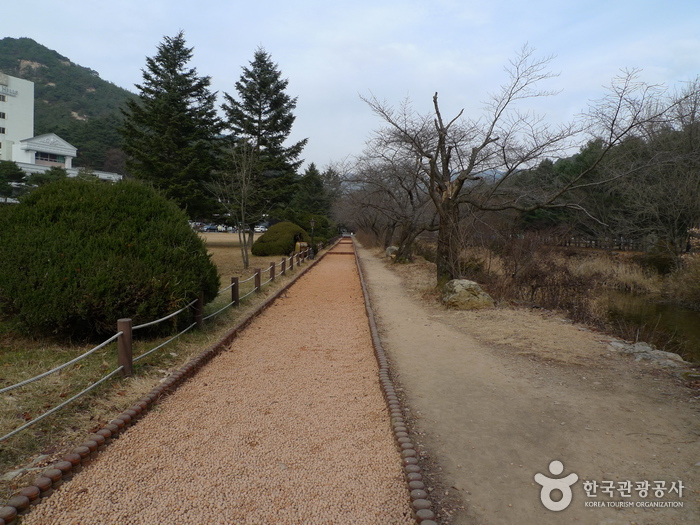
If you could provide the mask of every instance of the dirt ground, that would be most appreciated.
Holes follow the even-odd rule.
[[[501,308],[471,312],[449,311],[425,297],[434,279],[429,264],[390,265],[377,253],[359,249],[383,344],[403,392],[417,441],[423,448],[424,463],[434,472],[433,499],[443,502],[442,522],[457,524],[647,524],[700,523],[700,396],[672,373],[614,352],[608,344],[614,338],[594,332],[547,312]],[[564,511],[547,510],[541,499],[541,487],[534,479],[538,472],[550,478],[563,478],[574,472],[579,479],[571,485],[573,500]],[[644,498],[643,482],[665,482],[665,492],[659,498],[652,489]],[[551,461],[563,462],[563,472],[549,471]],[[667,490],[680,481],[684,487],[680,496]],[[597,482],[597,490],[584,491],[584,481]],[[679,504],[683,507],[655,508],[641,505]],[[555,489],[550,496],[553,502],[561,499],[563,492]],[[631,482],[631,498],[623,497],[627,481]]]

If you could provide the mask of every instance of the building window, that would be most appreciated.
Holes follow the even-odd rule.
[[[6,114],[4,112],[0,112],[0,119],[6,119]]]
[[[35,159],[39,161],[43,161],[59,163],[65,163],[65,156],[48,153],[42,152],[36,152]]]
[[[4,127],[0,127],[0,134],[4,134],[6,133],[6,129]]]
[[[6,96],[4,95],[0,95],[0,102],[5,102],[6,100]]]

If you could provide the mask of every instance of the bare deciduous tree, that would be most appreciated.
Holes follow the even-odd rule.
[[[386,144],[381,135],[368,144],[363,155],[357,159],[352,175],[345,181],[356,188],[353,197],[359,203],[355,210],[356,215],[374,215],[373,211],[383,216],[386,227],[384,240],[387,247],[391,242],[398,247],[397,260],[411,260],[413,243],[419,234],[426,230],[435,228],[436,220],[434,208],[426,188],[422,182],[420,168],[415,158],[408,157],[401,151],[394,151],[391,144]],[[362,194],[362,198],[357,200],[359,190]]]
[[[700,105],[700,84],[696,80],[687,84],[683,90],[656,102],[652,112],[664,118],[649,119],[638,136],[619,145],[600,166],[601,178],[605,180],[614,179],[613,183],[606,186],[605,191],[587,192],[588,205],[591,210],[598,204],[596,215],[604,222],[603,231],[643,240],[667,251],[669,256],[677,256],[687,249],[689,238],[688,229],[700,223],[700,121],[697,116]],[[614,206],[605,205],[612,201]]]
[[[567,193],[590,184],[588,178],[605,155],[625,138],[643,129],[645,124],[660,119],[668,109],[655,106],[659,89],[637,81],[637,71],[627,72],[613,82],[607,96],[592,106],[585,118],[577,122],[554,126],[538,115],[518,108],[525,101],[556,94],[538,88],[540,84],[553,76],[546,68],[551,58],[537,59],[530,48],[524,46],[507,68],[508,81],[490,96],[480,119],[465,117],[462,110],[449,120],[444,118],[438,103],[437,92],[433,98],[433,112],[429,115],[416,114],[406,102],[397,110],[373,97],[363,99],[387,125],[378,132],[386,146],[414,160],[419,168],[421,180],[438,214],[437,275],[439,284],[460,276],[459,256],[461,251],[460,218],[464,206],[494,211],[512,209],[527,211],[546,206],[579,206],[563,200]],[[536,167],[541,160],[569,154],[574,141],[584,130],[588,130],[604,142],[598,159],[560,187],[547,193],[541,191],[535,179],[528,185],[514,185],[509,182]]]
[[[236,224],[244,267],[249,268],[250,252],[254,239],[254,232],[253,225],[262,219],[259,206],[251,206],[256,193],[255,181],[256,153],[246,141],[235,142],[224,147],[222,163],[223,169],[215,173],[208,187]]]

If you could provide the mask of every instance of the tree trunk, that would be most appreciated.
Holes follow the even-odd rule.
[[[390,223],[385,229],[383,236],[383,248],[386,249],[392,245],[393,240],[396,227],[396,223]]]
[[[241,226],[238,230],[239,241],[244,269],[248,269],[249,265],[249,259],[248,242],[246,234],[246,230]]]
[[[413,245],[417,237],[423,230],[414,226],[416,225],[410,223],[402,225],[399,236],[398,246],[398,250],[395,255],[395,260],[399,262],[411,262],[413,259]]]
[[[445,285],[449,280],[461,278],[459,258],[461,244],[459,224],[459,209],[457,204],[450,200],[442,202],[442,209],[440,210],[438,234],[436,259],[437,269],[437,282],[439,288]]]

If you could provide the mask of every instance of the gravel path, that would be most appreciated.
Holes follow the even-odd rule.
[[[413,524],[401,460],[390,431],[389,416],[380,389],[360,284],[352,255],[329,254],[289,289],[287,293],[243,331],[228,350],[218,356],[99,455],[97,459],[24,518],[23,525],[63,523],[96,524],[130,523],[152,525],[166,523],[249,524]]]

